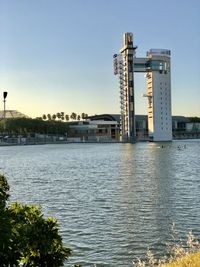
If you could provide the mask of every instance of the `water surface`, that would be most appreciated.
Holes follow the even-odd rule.
[[[120,144],[76,144],[54,145],[0,147],[0,171],[7,176],[11,189],[11,201],[19,201],[25,203],[36,203],[42,205],[45,216],[54,216],[59,220],[64,241],[74,251],[74,255],[64,266],[73,266],[74,262],[79,262],[85,266],[94,266],[94,262],[97,266],[122,267],[132,267],[132,260],[137,256],[144,256],[148,247],[159,255],[165,253],[166,244],[171,238],[171,225],[175,222],[182,238],[191,228],[196,236],[200,236],[200,140],[166,143],[162,144],[154,143]]]

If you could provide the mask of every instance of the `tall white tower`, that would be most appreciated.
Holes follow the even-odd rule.
[[[147,84],[148,106],[148,124],[149,136],[150,140],[155,141],[172,141],[172,125],[171,102],[171,84],[170,61],[170,51],[162,49],[152,49],[147,53],[147,57],[151,60],[149,62],[150,70],[147,74]]]
[[[143,58],[136,58],[135,53],[136,48],[133,44],[133,33],[124,33],[124,45],[119,54],[114,54],[114,73],[119,75],[120,85],[121,118],[121,131],[122,141],[134,142],[136,138],[135,119],[134,81],[134,73],[141,72],[145,72],[147,79],[147,94],[144,95],[148,98],[148,120],[149,140],[154,141],[172,141],[172,125],[171,102],[171,82],[170,59],[170,51],[165,49],[152,49],[147,53],[147,57]]]

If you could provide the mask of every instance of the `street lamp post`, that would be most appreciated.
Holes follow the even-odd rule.
[[[8,93],[4,91],[3,94],[4,110],[4,119],[5,121],[6,113],[6,98],[8,94]]]
[[[5,124],[6,118],[6,98],[8,94],[8,92],[4,91],[3,94],[4,110],[4,131],[6,127],[6,122]]]

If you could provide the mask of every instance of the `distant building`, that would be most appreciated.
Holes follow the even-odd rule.
[[[135,125],[136,123],[136,138],[137,142],[139,140],[149,140],[148,125],[148,119],[147,115],[135,115],[136,120]]]
[[[173,116],[172,119],[172,123],[173,139],[189,139],[200,138],[200,123],[198,122],[189,122],[191,121],[187,118],[183,116]]]
[[[119,141],[119,135],[120,131],[119,126],[119,121],[118,121],[110,115],[106,114],[106,115],[93,116],[88,118],[87,121],[81,121],[71,122],[70,125],[70,130],[68,136],[68,140],[75,141],[81,141],[100,142],[104,142]]]
[[[80,141],[103,142],[120,142],[120,114],[101,114],[99,115],[89,116],[86,121],[82,121],[70,122],[70,132],[68,136],[68,140],[75,141]],[[200,138],[200,123],[196,122],[190,122],[186,117],[182,116],[172,116],[172,126],[173,139],[183,139]],[[135,115],[136,135],[136,141],[151,141],[149,134],[148,119],[148,115]]]
[[[29,117],[20,112],[16,110],[6,110],[5,113],[5,118],[27,118]],[[0,111],[0,120],[4,118],[4,111]]]
[[[186,128],[187,123],[191,122],[187,118],[183,116],[173,116],[172,125],[173,132],[179,132],[186,131],[186,129],[187,127]]]

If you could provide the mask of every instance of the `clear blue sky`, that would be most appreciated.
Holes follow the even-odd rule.
[[[8,90],[7,109],[15,109],[33,117],[40,116],[44,114],[63,111],[68,114],[72,112],[93,114],[106,113],[120,113],[118,80],[113,74],[113,66],[112,57],[122,46],[122,36],[124,32],[133,32],[135,43],[138,47],[136,56],[141,57],[146,55],[146,51],[152,48],[165,48],[171,50],[172,58],[172,111],[174,115],[200,116],[200,0],[194,0],[143,0],[137,1],[131,0],[5,0],[0,0],[0,91],[1,97],[4,90]],[[140,95],[146,91],[146,82],[143,74],[135,74],[136,114],[147,114],[147,100]]]

